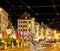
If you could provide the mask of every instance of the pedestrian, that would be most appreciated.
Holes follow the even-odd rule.
[[[37,41],[38,40],[33,40],[36,38],[32,36],[30,40],[30,50],[33,51],[37,51],[38,47],[39,49],[39,45]]]

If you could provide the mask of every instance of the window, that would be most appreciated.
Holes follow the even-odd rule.
[[[22,26],[25,27],[25,25]]]
[[[20,29],[19,30],[20,32]]]
[[[21,30],[22,32],[22,29]]]
[[[22,24],[22,21],[21,22]]]
[[[27,23],[27,21],[23,21],[23,23]]]
[[[20,28],[20,25],[19,26]]]
[[[22,28],[22,25],[21,26]]]
[[[25,23],[25,21],[22,22]]]
[[[19,21],[19,23],[22,23],[22,21]]]
[[[31,21],[28,22],[31,23]]]
[[[23,29],[23,31],[27,31],[27,29]]]
[[[27,25],[23,25],[23,27],[27,27]]]
[[[24,26],[27,27],[27,25]]]
[[[28,22],[26,21],[25,21],[26,23]]]
[[[31,29],[28,30],[31,31]]]
[[[18,22],[21,23],[21,21]]]

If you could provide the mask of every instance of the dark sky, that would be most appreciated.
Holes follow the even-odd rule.
[[[57,28],[55,29],[60,29],[60,0],[0,0],[0,6],[4,8],[9,14],[9,18],[11,18],[13,25],[17,25],[16,22],[17,24],[17,20],[21,15],[21,14],[27,11],[29,14],[30,12],[30,15],[36,18],[36,21],[40,23],[40,22],[44,22],[43,23],[48,25],[50,27]]]

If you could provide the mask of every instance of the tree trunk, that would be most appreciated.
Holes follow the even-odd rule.
[[[20,43],[18,41],[17,47],[19,48],[20,47]]]
[[[14,43],[12,41],[12,48],[14,48]]]
[[[5,45],[5,49],[7,49],[7,42]]]

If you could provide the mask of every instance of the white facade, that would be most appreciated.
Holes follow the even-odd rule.
[[[33,32],[31,33],[35,34],[35,27],[34,29],[35,25],[35,19],[30,17],[30,15],[26,13],[22,14],[25,15],[21,17],[23,18],[19,18],[17,22],[18,24],[18,30],[22,32],[23,32],[23,31],[28,33],[29,32]]]
[[[32,19],[30,20],[26,19],[28,20],[23,19],[22,21],[22,19],[18,19],[18,30],[21,31],[29,32],[29,31],[33,33],[34,33],[34,20]]]
[[[0,32],[5,31],[8,25],[8,16],[9,14],[2,8],[0,8],[0,29],[1,31]]]

